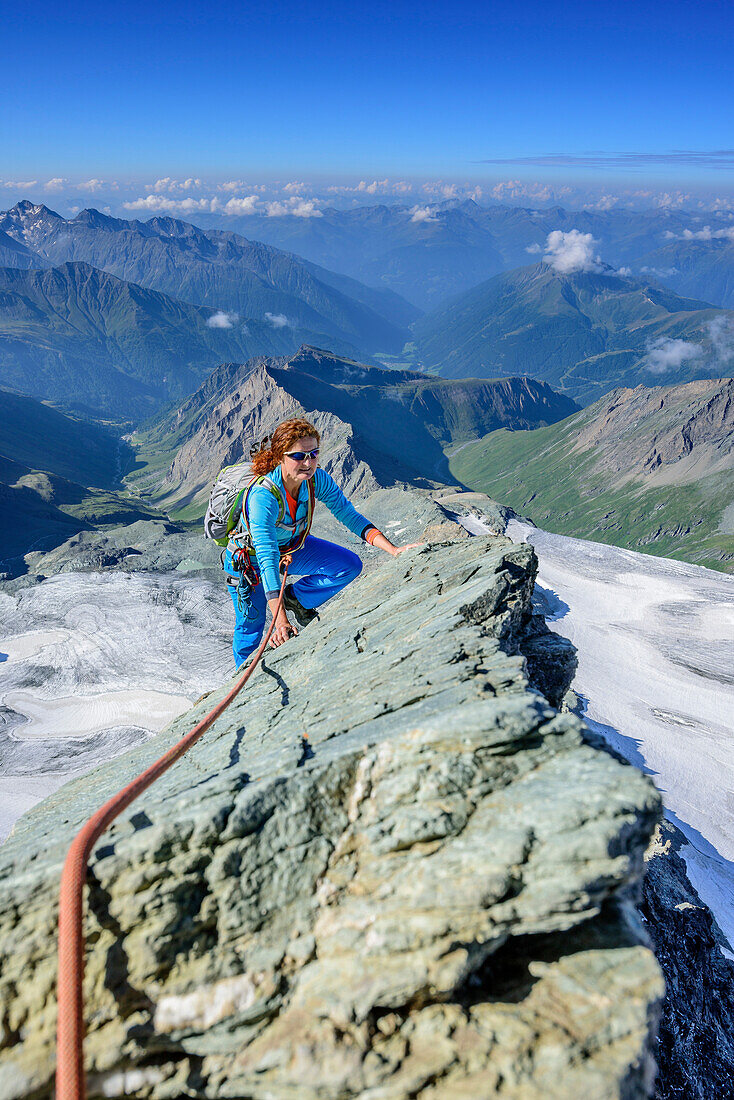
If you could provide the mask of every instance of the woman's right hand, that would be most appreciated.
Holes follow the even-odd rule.
[[[272,648],[276,648],[286,642],[292,636],[297,636],[298,630],[294,625],[290,623],[285,613],[281,610],[277,618],[275,628],[270,638],[269,645]]]
[[[416,542],[412,543],[393,547],[391,552],[393,556],[398,556],[407,550],[425,545],[427,545],[423,542]]]

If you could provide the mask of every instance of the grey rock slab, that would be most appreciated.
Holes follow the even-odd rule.
[[[86,1054],[92,1096],[306,1098],[431,1098],[478,1095],[640,1097],[650,1095],[655,1072],[651,1043],[663,982],[630,904],[642,876],[643,855],[659,812],[659,798],[648,778],[590,743],[578,717],[558,714],[529,683],[520,645],[529,616],[535,561],[533,551],[490,536],[424,547],[375,565],[322,610],[321,618],[275,652],[201,742],[111,826],[92,854],[87,903]],[[61,789],[23,818],[0,853],[0,997],[4,1006],[0,1042],[0,1092],[10,1099],[46,1095],[54,1066],[56,895],[61,864],[72,835],[94,809],[173,744],[219,699],[216,690],[158,735]]]

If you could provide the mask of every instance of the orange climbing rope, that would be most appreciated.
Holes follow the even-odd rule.
[[[252,661],[236,684],[214,709],[183,738],[129,784],[105,803],[86,823],[74,839],[66,858],[61,876],[59,912],[56,1100],[83,1100],[86,1095],[83,1055],[84,1021],[83,986],[84,965],[83,890],[86,881],[88,860],[94,845],[113,820],[174,763],[187,752],[225,710],[245,685],[255,668],[271,636],[282,604],[290,557],[285,555],[283,562],[285,567],[275,615]]]

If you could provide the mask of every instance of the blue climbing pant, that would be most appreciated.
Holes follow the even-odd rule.
[[[293,554],[292,564],[289,568],[289,578],[295,575],[301,578],[293,584],[294,592],[301,604],[308,609],[316,608],[335,595],[360,574],[363,563],[357,554],[346,548],[309,535],[302,548]],[[241,599],[236,588],[230,585],[229,589],[235,612],[233,654],[237,669],[255,651],[261,639],[266,619],[266,601],[262,582],[253,590],[246,587],[244,591],[245,599]]]

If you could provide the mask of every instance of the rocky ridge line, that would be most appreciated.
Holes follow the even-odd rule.
[[[660,801],[649,779],[589,743],[577,717],[557,714],[528,684],[521,649],[536,565],[532,549],[493,537],[435,545],[368,571],[293,642],[269,657],[250,688],[198,746],[108,833],[94,852],[87,926],[90,1096],[344,1098],[444,1100],[498,1094],[513,1097],[648,1097],[656,1075],[651,1042],[663,983],[632,905]],[[8,1099],[46,1096],[53,1071],[55,886],[67,842],[91,809],[159,754],[212,705],[213,696],[146,744],[63,789],[25,817],[0,853],[0,941],[3,950],[0,1090]]]

